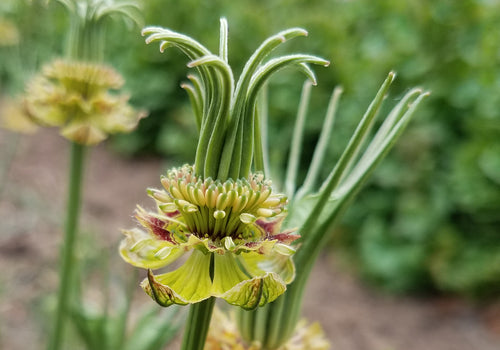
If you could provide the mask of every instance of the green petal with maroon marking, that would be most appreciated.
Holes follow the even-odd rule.
[[[185,253],[184,249],[178,246],[174,245],[167,241],[157,239],[150,234],[139,229],[134,229],[132,230],[124,230],[123,233],[125,234],[126,238],[122,240],[119,249],[120,254],[125,261],[137,267],[149,269],[157,269],[169,265]]]
[[[174,271],[156,276],[150,270],[148,274],[148,278],[141,283],[141,287],[159,304],[166,307],[175,304],[185,305],[191,303],[196,303],[208,298],[211,296],[210,264],[211,254],[205,254],[198,250],[194,250],[188,259],[181,267]]]

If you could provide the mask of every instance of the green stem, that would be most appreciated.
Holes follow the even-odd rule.
[[[86,147],[72,142],[71,151],[69,189],[67,208],[65,232],[61,256],[60,282],[55,322],[48,348],[50,350],[57,350],[61,348],[66,316],[68,309],[68,305],[72,276],[74,268],[74,248],[76,239],[79,213],[80,209],[81,188],[85,148]]]
[[[188,317],[186,324],[186,328],[183,339],[181,350],[203,350],[208,332],[212,313],[215,303],[215,296],[198,303],[191,304]]]
[[[20,135],[17,133],[7,133],[7,137],[8,139],[5,145],[4,150],[4,158],[2,162],[0,162],[0,199],[2,198],[3,192],[5,188],[8,181],[8,174],[13,161],[15,157],[18,146]]]

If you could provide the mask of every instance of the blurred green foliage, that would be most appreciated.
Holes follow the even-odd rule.
[[[392,69],[399,74],[391,98],[396,99],[409,87],[420,85],[433,92],[431,97],[389,157],[385,160],[337,230],[334,246],[355,265],[362,275],[389,290],[401,292],[433,289],[475,296],[498,295],[500,291],[500,32],[500,2],[493,0],[408,0],[310,0],[196,1],[151,0],[143,2],[145,24],[168,27],[191,35],[217,53],[218,18],[225,15],[230,25],[230,64],[238,71],[252,51],[270,34],[294,26],[307,28],[310,38],[296,40],[287,44],[297,51],[309,52],[333,60],[330,69],[316,69],[319,85],[313,91],[305,142],[312,151],[317,139],[329,93],[336,84],[343,84],[345,92],[339,108],[339,119],[329,152],[333,160],[340,152],[361,116],[381,79]],[[127,33],[121,24],[110,28],[111,44],[107,47],[109,60],[125,77],[134,104],[151,112],[135,133],[114,139],[114,147],[125,154],[158,153],[183,162],[193,158],[196,130],[186,94],[179,86],[189,71],[184,58],[174,49],[160,55],[155,46],[146,46],[137,29]],[[10,64],[1,66],[0,84],[9,88],[12,82],[21,80],[11,66],[22,62],[23,74],[62,51],[64,17],[54,2],[42,9],[42,1],[7,0],[0,5],[1,15],[18,22],[23,41],[20,46],[21,60],[5,59],[14,53],[0,48],[0,59]],[[270,89],[270,110],[271,160],[278,174],[287,156],[302,78],[296,73],[286,72],[273,80]],[[311,151],[304,152],[304,172]]]

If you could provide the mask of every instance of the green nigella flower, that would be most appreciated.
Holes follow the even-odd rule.
[[[250,309],[271,302],[284,292],[287,284],[293,280],[295,271],[291,256],[295,251],[289,244],[300,236],[288,232],[280,232],[281,223],[285,216],[286,196],[273,193],[270,182],[261,174],[251,174],[248,178],[235,181],[230,179],[224,182],[208,178],[204,180],[196,176],[192,166],[186,165],[171,170],[161,180],[164,190],[150,189],[149,194],[157,202],[157,212],[148,212],[139,206],[136,212],[136,219],[146,230],[136,229],[123,231],[126,236],[120,247],[120,253],[126,261],[137,267],[155,269],[169,265],[185,254],[191,253],[186,262],[176,270],[156,276],[149,270],[148,277],[140,285],[150,296],[161,305],[197,303],[212,296],[222,298],[231,304]]]
[[[161,51],[168,47],[177,47],[190,59],[188,66],[199,74],[188,76],[190,81],[182,86],[190,97],[199,132],[199,137],[194,165],[170,170],[162,180],[163,190],[150,190],[149,194],[157,203],[157,212],[148,212],[139,207],[136,213],[137,221],[145,228],[125,231],[126,239],[121,243],[120,253],[125,260],[138,267],[153,269],[167,266],[189,252],[187,260],[176,270],[156,276],[150,271],[142,286],[149,295],[161,305],[197,303],[212,297],[222,298],[231,304],[251,309],[273,301],[286,290],[286,286],[295,278],[295,267],[290,257],[296,251],[290,244],[299,237],[290,231],[281,232],[281,225],[285,217],[286,196],[273,193],[270,180],[265,177],[265,166],[257,102],[258,94],[268,79],[276,72],[291,66],[298,68],[314,81],[315,77],[308,64],[329,65],[328,61],[314,56],[302,54],[286,55],[264,61],[275,48],[290,39],[308,34],[304,29],[294,28],[283,31],[265,40],[249,59],[236,82],[228,60],[228,27],[225,19],[221,19],[219,55],[215,55],[200,43],[185,35],[159,27],[146,27],[142,33],[148,35],[146,43],[159,42]]]
[[[144,116],[144,112],[136,112],[128,103],[129,96],[123,94],[119,95],[110,93],[110,90],[120,89],[124,82],[120,74],[111,68],[102,64],[61,60],[56,60],[45,66],[40,74],[34,77],[27,86],[25,100],[26,111],[33,121],[41,125],[61,127],[61,134],[65,137],[80,144],[89,145],[96,144],[107,138],[108,134],[120,132],[127,132],[135,128],[140,118]]]

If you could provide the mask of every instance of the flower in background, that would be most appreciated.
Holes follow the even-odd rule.
[[[17,133],[29,134],[34,133],[37,129],[37,124],[32,121],[26,113],[25,109],[23,107],[22,99],[18,98],[2,98],[0,101],[0,127]]]
[[[246,179],[221,181],[208,178],[204,180],[195,174],[192,165],[171,169],[161,181],[165,190],[149,189],[149,195],[157,202],[157,211],[148,212],[138,206],[135,217],[145,230],[137,229],[123,231],[126,236],[120,247],[120,253],[126,261],[137,267],[154,269],[170,265],[186,253],[190,253],[188,259],[176,270],[156,276],[150,270],[147,278],[140,285],[156,302],[163,306],[194,303],[207,299],[212,296],[222,298],[231,304],[250,309],[263,305],[274,300],[286,290],[286,285],[294,279],[295,270],[291,257],[295,250],[289,244],[299,237],[290,231],[280,232],[281,224],[285,216],[286,196],[273,193],[270,181],[261,174],[252,174]]]
[[[239,331],[234,313],[225,313],[215,307],[207,339],[205,346],[205,350],[262,350],[263,348],[259,341],[253,341],[250,345],[243,340]],[[320,324],[317,322],[310,324],[303,318],[297,325],[295,331],[289,340],[284,344],[275,350],[326,350],[330,348],[330,343],[326,338]]]
[[[18,44],[19,42],[19,32],[15,24],[10,21],[6,19],[0,18],[0,47],[3,46],[14,46]]]
[[[120,74],[110,67],[102,64],[60,60],[56,60],[44,67],[41,73],[34,77],[27,86],[25,100],[25,108],[32,120],[41,125],[59,127],[63,136],[79,144],[90,145],[96,144],[107,138],[109,134],[131,131],[137,124],[140,118],[144,116],[144,112],[137,111],[128,104],[129,96],[124,94],[114,94],[109,91],[121,88],[124,82]]]

